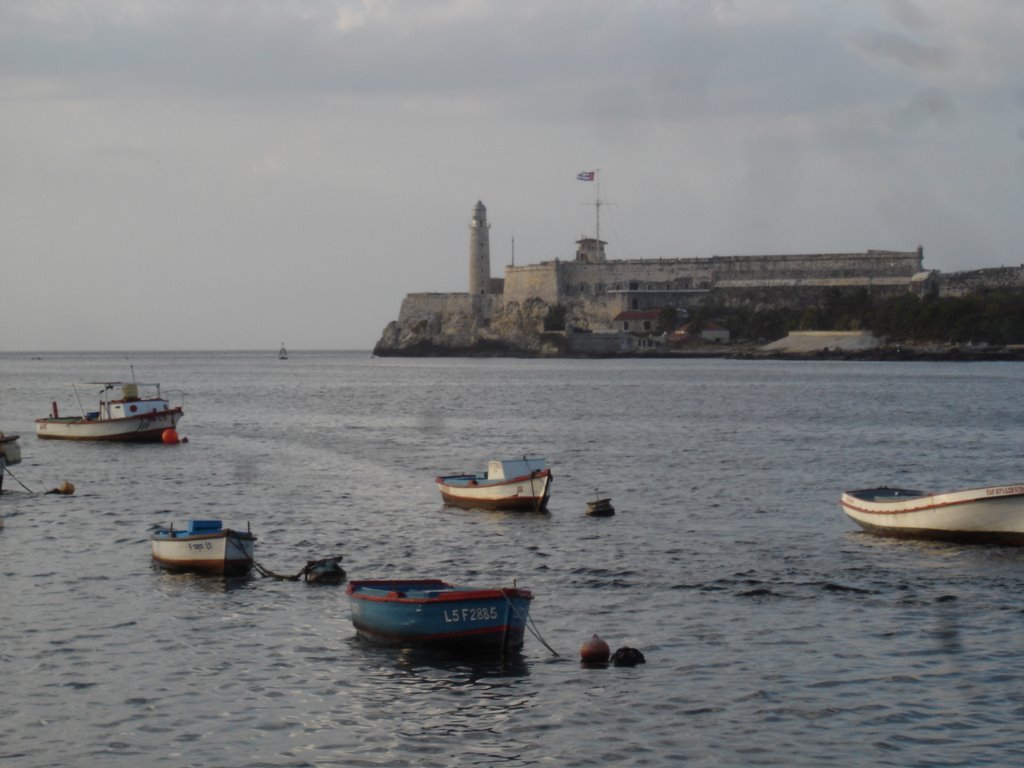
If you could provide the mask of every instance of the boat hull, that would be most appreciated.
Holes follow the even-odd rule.
[[[21,463],[22,459],[22,454],[19,442],[20,435],[16,434],[8,434],[0,433],[0,458],[6,466],[12,466]]]
[[[480,479],[475,475],[463,474],[438,477],[435,481],[445,503],[456,507],[501,510],[540,510],[545,508],[550,497],[552,477],[549,469],[532,471],[530,474],[508,479],[489,481]]]
[[[352,621],[359,635],[371,641],[394,645],[412,645],[468,651],[500,652],[521,647],[533,594],[527,590],[515,588],[482,589],[459,587],[434,579],[384,580],[350,582],[346,589],[350,599]]]
[[[49,417],[35,420],[37,438],[44,439],[142,442],[160,442],[164,430],[174,428],[183,415],[182,409],[178,407],[162,411],[148,412],[137,416],[109,419],[85,419],[73,417]]]
[[[0,431],[0,491],[2,491],[7,467],[21,463],[22,457],[18,434],[5,434]]]
[[[844,492],[841,498],[841,506],[846,515],[868,532],[884,536],[1024,546],[1024,485],[1004,485],[933,494],[904,489],[880,488]]]
[[[225,576],[243,575],[249,572],[253,563],[256,537],[249,533],[226,529],[215,533],[186,535],[173,531],[159,531],[151,537],[152,560],[160,567],[173,572],[191,572]]]

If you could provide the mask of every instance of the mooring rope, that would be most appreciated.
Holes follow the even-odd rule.
[[[556,657],[561,657],[544,639],[537,628],[535,623],[527,612],[524,625],[529,632]],[[512,602],[505,590],[502,590],[502,594],[512,611],[516,614],[517,618],[523,616]]]
[[[290,575],[280,574],[273,571],[259,563],[248,553],[243,544],[236,531],[228,529],[227,533],[229,538],[233,539],[236,546],[242,553],[250,563],[262,576],[284,581],[297,581],[310,572],[317,566],[328,561],[341,559],[337,557],[324,558],[319,560],[308,562],[299,572],[294,575]]]
[[[50,494],[73,495],[75,490],[74,484],[66,480],[57,487],[43,493]],[[5,464],[1,469],[9,475],[27,492],[32,495],[38,494],[23,483]]]
[[[30,489],[4,464],[2,469],[8,474],[26,490],[30,494],[35,493]]]

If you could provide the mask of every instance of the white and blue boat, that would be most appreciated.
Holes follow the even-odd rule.
[[[223,527],[221,520],[189,520],[186,529],[176,530],[172,527],[155,531],[151,537],[152,560],[161,567],[171,571],[205,573],[214,575],[235,576],[247,574],[254,563],[254,548],[257,538],[249,531],[237,531]]]
[[[480,588],[453,585],[437,579],[389,579],[354,581],[349,583],[345,591],[349,594],[352,621],[359,635],[373,641],[397,645],[428,646],[453,650],[501,652],[522,646],[533,594],[529,590],[517,588]]]

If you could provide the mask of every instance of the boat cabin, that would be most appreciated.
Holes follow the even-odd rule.
[[[547,469],[546,460],[542,457],[524,457],[520,459],[506,460],[493,460],[489,461],[486,479],[493,480],[511,479],[528,475],[532,472]]]
[[[169,410],[169,401],[160,395],[160,384],[138,384],[133,382],[119,383],[107,383],[100,395],[99,411],[90,412],[86,414],[88,420],[106,419],[116,419],[141,416],[150,413],[160,413]],[[152,388],[155,393],[152,397],[140,398],[139,393],[139,386]],[[120,387],[121,399],[114,399],[114,391]]]

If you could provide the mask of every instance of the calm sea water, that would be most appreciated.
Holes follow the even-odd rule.
[[[137,379],[187,391],[182,446],[119,446],[37,441],[32,426],[55,398],[72,411],[69,383],[127,377],[124,354],[0,355],[0,430],[22,432],[24,463],[13,472],[36,492],[72,480],[75,496],[29,495],[7,477],[0,516],[0,761],[6,766],[670,766],[962,766],[1024,764],[1024,552],[1004,548],[890,541],[860,534],[837,506],[842,489],[884,483],[938,490],[1024,480],[1024,364],[957,364],[711,361],[375,360],[365,354],[296,352],[281,362],[273,352],[134,355]],[[460,583],[525,586],[536,592],[531,614],[544,642],[529,634],[522,652],[506,660],[476,661],[369,646],[355,637],[343,589],[255,578],[228,581],[162,573],[150,565],[148,537],[154,526],[211,516],[258,534],[257,559],[275,572],[295,573],[307,559],[340,553],[351,578],[434,575]],[[432,480],[436,473],[483,468],[488,457],[545,454],[556,476],[549,515],[470,512],[443,507]],[[581,669],[579,646],[596,631],[612,645],[639,647],[648,663],[634,668]],[[585,503],[598,489],[612,498],[619,514],[606,520],[585,517]]]

